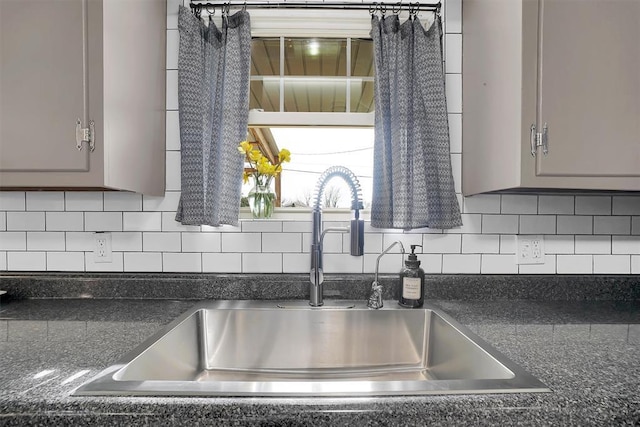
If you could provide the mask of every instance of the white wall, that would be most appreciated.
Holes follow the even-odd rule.
[[[177,120],[177,5],[183,0],[168,0],[167,35],[167,191],[165,197],[144,197],[138,194],[106,192],[0,192],[0,270],[19,271],[63,271],[244,272],[300,273],[309,271],[310,213],[277,213],[275,219],[259,221],[242,220],[239,227],[204,227],[182,226],[174,221],[180,186],[180,149]],[[327,235],[325,246],[325,271],[349,273],[373,272],[377,255],[394,240],[424,245],[420,258],[426,271],[431,273],[512,274],[640,274],[640,196],[530,195],[482,195],[463,199],[459,194],[465,226],[447,231],[426,229],[403,232],[367,228],[365,256],[357,258],[348,255],[348,240],[340,235]],[[460,194],[461,172],[462,73],[461,0],[445,0],[445,66],[451,137],[451,149],[456,191]],[[539,265],[516,265],[515,260],[515,234],[541,234],[545,237],[546,263]],[[113,263],[93,263],[93,235],[94,231],[111,231],[113,241]],[[382,257],[381,270],[394,273],[400,267],[400,255]],[[334,226],[347,219],[348,215],[327,213],[324,217]]]

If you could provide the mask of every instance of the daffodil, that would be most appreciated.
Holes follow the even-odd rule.
[[[250,174],[246,171],[244,171],[243,176],[243,183],[246,184],[249,182]]]
[[[252,149],[252,148],[251,144],[248,141],[244,140],[246,141],[242,141],[239,146],[238,149],[241,153],[245,154],[249,153]]]
[[[261,152],[259,150],[253,149],[247,153],[249,157],[249,159],[255,162],[259,161],[263,156]]]
[[[289,150],[285,148],[284,148],[278,153],[279,163],[288,162],[290,162],[291,158],[291,154]]]

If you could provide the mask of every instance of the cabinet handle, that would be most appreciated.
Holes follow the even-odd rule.
[[[536,125],[532,124],[530,128],[530,136],[531,156],[536,157],[537,144],[537,140]]]

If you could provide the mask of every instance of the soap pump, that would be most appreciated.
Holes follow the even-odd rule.
[[[424,300],[424,279],[425,275],[415,252],[415,248],[423,245],[411,245],[411,253],[405,261],[405,265],[400,274],[400,280],[399,305],[410,308],[417,308],[422,307]]]

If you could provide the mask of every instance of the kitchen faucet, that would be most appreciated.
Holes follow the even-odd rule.
[[[340,166],[332,166],[323,172],[317,181],[314,206],[312,213],[312,221],[313,225],[312,235],[311,258],[310,287],[310,298],[309,305],[313,307],[323,306],[323,284],[322,246],[325,233],[331,231],[350,232],[350,255],[355,256],[362,256],[364,241],[364,221],[359,218],[359,210],[363,208],[360,183],[354,173],[346,167]],[[321,203],[323,192],[328,181],[337,175],[346,181],[350,188],[351,194],[351,208],[354,212],[354,217],[351,221],[349,228],[329,228],[322,231],[322,214]]]

